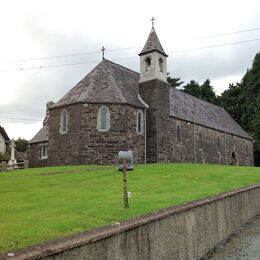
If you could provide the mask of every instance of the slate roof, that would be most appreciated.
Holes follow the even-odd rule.
[[[143,49],[139,55],[140,55],[152,52],[153,51],[157,51],[163,55],[167,57],[168,56],[163,49],[163,48],[156,33],[154,28],[152,28],[147,40]]]
[[[120,65],[105,59],[101,62],[87,75],[61,99],[50,108],[52,109],[61,106],[76,103],[113,103],[120,104],[122,103],[132,105],[139,107],[145,107],[138,97],[138,89],[139,73],[124,67]]]
[[[10,139],[7,134],[4,128],[0,126],[0,133],[3,137],[5,140],[5,141],[9,141]]]
[[[183,91],[171,88],[170,93],[170,115],[174,117],[178,118],[192,122],[212,128],[229,133],[248,138],[250,138],[249,136],[236,122],[225,110],[224,108],[217,106],[188,94]]]
[[[39,131],[29,142],[30,144],[32,143],[47,142],[49,138],[48,139],[49,130],[49,126],[43,126]]]
[[[104,59],[87,75],[61,99],[56,104],[52,105],[50,109],[57,107],[81,102],[84,103],[100,103],[123,104],[123,103],[145,108],[145,104],[138,96],[138,84],[140,77],[139,73],[112,62]],[[197,98],[182,91],[170,88],[170,115],[177,118],[205,126],[225,132],[243,137],[250,138],[248,135],[223,108],[212,104],[206,101]],[[44,126],[29,143],[34,143],[48,141],[48,126]]]

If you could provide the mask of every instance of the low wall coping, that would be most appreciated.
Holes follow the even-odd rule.
[[[232,191],[221,193],[216,195],[193,201],[184,203],[184,204],[173,206],[139,216],[128,219],[128,220],[117,222],[87,231],[64,237],[59,239],[53,240],[48,241],[48,242],[36,245],[23,249],[19,249],[13,252],[15,256],[7,256],[8,252],[0,255],[0,259],[14,259],[18,260],[29,259],[38,259],[52,255],[78,247],[107,238],[125,231],[130,230],[135,228],[146,224],[152,222],[165,218],[171,215],[179,214],[183,212],[191,210],[191,209],[224,199],[228,197],[259,188],[260,188],[260,184],[256,184],[248,187],[242,188],[237,189]]]

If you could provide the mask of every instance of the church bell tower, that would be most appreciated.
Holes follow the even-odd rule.
[[[145,45],[143,49],[139,55],[140,57],[140,82],[143,82],[156,79],[166,82],[167,82],[167,58],[168,56],[163,49],[154,28],[154,24],[152,24],[152,28]],[[154,20],[154,18],[152,18],[152,23]]]
[[[144,47],[140,54],[140,78],[138,87],[140,96],[148,105],[149,107],[146,114],[146,134],[147,138],[146,147],[146,154],[147,162],[167,162],[168,158],[167,151],[167,144],[169,111],[169,91],[170,87],[167,81],[167,55],[163,49],[154,28],[154,18],[152,18],[152,28]]]

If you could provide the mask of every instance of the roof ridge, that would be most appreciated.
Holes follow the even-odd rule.
[[[61,105],[65,105],[74,103],[79,101],[84,102],[93,102],[99,101],[100,103],[105,102],[112,102],[127,103],[138,106],[143,107],[142,102],[138,98],[138,82],[140,78],[139,73],[123,66],[106,59],[104,59],[98,64],[70,90],[57,102],[55,104],[52,108],[55,108]]]
[[[0,134],[4,136],[3,137],[5,138],[5,141],[9,141],[10,139],[4,127],[0,126]]]
[[[141,74],[137,72],[122,65],[111,61],[112,60],[105,59],[102,61],[107,62],[108,62],[114,65],[122,68],[129,71],[139,75]]]
[[[111,79],[109,80],[112,80],[117,90],[117,92],[118,90],[120,95],[124,100],[125,103],[126,101],[126,99],[123,93],[121,88],[116,84],[115,79],[113,76],[109,75],[107,76]]]

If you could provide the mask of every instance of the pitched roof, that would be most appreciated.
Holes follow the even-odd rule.
[[[163,49],[158,37],[156,33],[154,28],[152,26],[152,28],[147,40],[143,49],[139,55],[140,55],[152,52],[153,51],[157,51],[163,55],[167,57],[168,56]]]
[[[87,75],[61,99],[51,107],[51,109],[57,107],[74,103],[79,103],[83,102],[90,103],[123,103],[133,105],[139,107],[145,107],[138,97],[138,89],[139,73],[124,67],[120,65],[105,59],[101,62]]]
[[[170,88],[170,115],[178,118],[192,122],[225,132],[248,138],[250,138],[248,134],[242,129],[230,115],[226,112],[224,108],[217,106],[188,94],[183,91]]]
[[[0,126],[0,133],[3,137],[5,140],[5,141],[9,141],[10,139],[7,134],[4,128]]]
[[[39,131],[29,142],[30,144],[33,143],[43,142],[47,142],[49,138],[48,139],[49,131],[49,127],[47,126],[43,126]]]
[[[145,108],[145,105],[139,97],[138,99],[138,89],[139,73],[112,62],[105,59],[101,62],[86,76],[61,99],[49,109],[74,103],[84,102],[89,103],[100,103],[123,104],[123,103]],[[222,131],[240,136],[250,138],[248,135],[223,108],[212,104],[206,101],[197,98],[182,91],[170,88],[170,115],[174,117]],[[30,142],[32,143],[48,141],[48,126],[43,126],[42,128]]]

